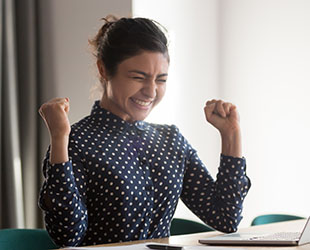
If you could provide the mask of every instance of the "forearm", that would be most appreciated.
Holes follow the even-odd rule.
[[[237,128],[228,133],[221,133],[222,150],[222,154],[228,156],[237,157],[241,158],[242,156],[242,148],[241,137],[241,133],[239,128]]]
[[[68,161],[69,160],[68,153],[68,143],[69,139],[67,136],[63,136],[57,138],[51,137],[51,144],[50,159],[50,163],[53,164],[63,163]]]

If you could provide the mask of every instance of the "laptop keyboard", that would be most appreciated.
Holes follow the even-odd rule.
[[[251,237],[250,240],[283,240],[294,241],[299,240],[300,236],[300,233],[298,232],[281,232],[272,234],[268,235],[260,236]]]

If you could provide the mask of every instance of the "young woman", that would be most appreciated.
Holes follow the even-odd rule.
[[[122,18],[111,21],[107,19],[92,43],[95,48],[100,79],[103,89],[102,99],[95,102],[90,115],[71,126],[68,119],[69,103],[68,98],[56,98],[42,105],[39,111],[47,126],[50,134],[51,144],[44,161],[43,170],[45,178],[38,203],[44,212],[47,231],[59,246],[87,245],[165,237],[169,236],[170,226],[179,198],[201,219],[211,227],[224,232],[235,232],[241,219],[242,203],[251,185],[245,171],[245,160],[242,156],[239,120],[237,109],[233,104],[217,100],[207,101],[205,108],[206,120],[220,131],[222,142],[222,151],[220,165],[216,180],[213,180],[195,151],[175,126],[152,124],[144,121],[153,108],[160,102],[165,93],[169,64],[169,57],[166,38],[159,24],[151,20],[143,18]]]

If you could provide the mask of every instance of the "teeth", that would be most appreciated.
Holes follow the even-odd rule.
[[[136,99],[133,99],[135,103],[136,103],[142,106],[147,106],[151,104],[151,102],[148,102]]]

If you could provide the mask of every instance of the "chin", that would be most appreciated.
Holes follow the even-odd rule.
[[[138,120],[142,121],[146,119],[149,113],[145,114],[136,115],[138,114],[131,116],[132,119],[130,120],[135,121],[140,121]]]
[[[146,116],[139,116],[135,119],[133,120],[136,121],[142,121],[146,119],[148,117]]]

